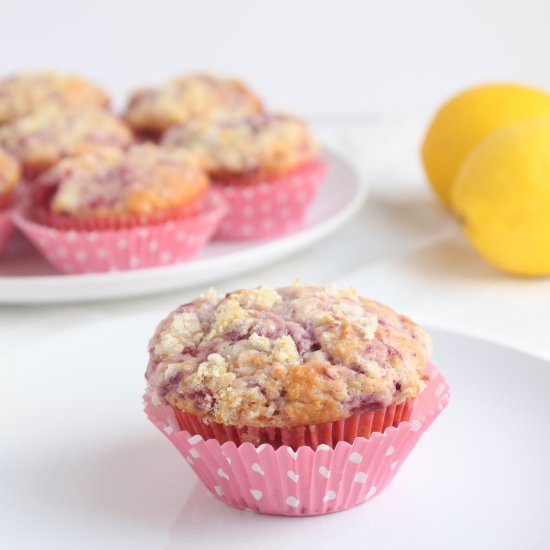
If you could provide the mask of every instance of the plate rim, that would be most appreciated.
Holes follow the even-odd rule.
[[[192,287],[198,283],[193,283],[177,281],[177,276],[204,269],[211,270],[213,274],[203,281],[213,283],[227,277],[252,271],[260,266],[269,265],[284,257],[288,256],[331,233],[355,215],[363,205],[369,193],[370,187],[353,162],[330,147],[323,146],[322,153],[329,161],[341,164],[352,174],[356,188],[352,199],[327,220],[309,227],[302,228],[291,233],[239,251],[201,260],[167,266],[130,271],[68,275],[63,274],[19,276],[0,276],[0,305],[20,305],[89,302],[113,299],[152,295]],[[139,285],[152,278],[161,280],[156,287],[145,290]],[[240,262],[229,269],[226,264],[228,255],[238,254]],[[65,295],[50,295],[47,290],[57,288],[61,283],[64,288]],[[258,248],[262,248],[263,256],[269,255],[269,259],[254,261]],[[82,292],[83,285],[87,288],[96,284],[94,292]],[[114,288],[125,283],[129,286],[125,288]],[[218,270],[220,264],[224,267],[223,273]],[[242,263],[246,263],[247,267],[238,267]],[[41,286],[39,291],[34,290],[37,285]],[[132,285],[138,285],[137,289]]]

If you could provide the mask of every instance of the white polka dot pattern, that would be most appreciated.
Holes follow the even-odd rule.
[[[229,212],[224,222],[219,228],[216,234],[218,238],[230,240],[265,238],[284,234],[294,230],[302,223],[308,207],[314,198],[326,172],[326,162],[320,160],[309,164],[286,176],[266,182],[245,187],[217,185],[229,207]]]
[[[165,406],[154,406],[146,399],[146,412],[149,418],[178,449],[207,488],[216,496],[232,506],[261,513],[298,516],[323,514],[346,509],[366,501],[381,492],[395,476],[401,465],[427,428],[446,406],[449,398],[449,388],[441,374],[431,366],[428,381],[424,390],[416,399],[411,422],[402,422],[397,428],[391,427],[383,433],[374,433],[369,439],[358,438],[351,444],[342,441],[333,449],[326,445],[319,446],[316,451],[308,447],[300,447],[297,451],[285,446],[276,449],[266,443],[256,448],[248,442],[236,447],[232,441],[221,445],[214,439],[205,440],[199,435],[192,436],[182,430],[167,431],[166,426],[177,426],[177,420],[172,410]]]
[[[109,272],[138,269],[178,263],[192,259],[212,237],[227,210],[224,200],[217,191],[211,191],[207,199],[205,209],[200,215],[163,224],[117,230],[109,230],[89,232],[65,231],[50,228],[36,223],[28,218],[24,212],[17,212],[14,216],[14,222],[52,264],[63,272],[74,274],[78,273]]]

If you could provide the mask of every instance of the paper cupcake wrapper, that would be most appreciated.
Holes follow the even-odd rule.
[[[397,427],[390,427],[382,433],[373,433],[369,439],[358,437],[353,443],[339,442],[334,449],[324,444],[314,450],[307,445],[294,450],[286,445],[275,449],[266,443],[257,447],[248,442],[238,446],[232,441],[221,444],[215,439],[205,439],[181,429],[173,410],[167,406],[154,406],[146,398],[146,413],[155,426],[172,442],[211,493],[227,504],[260,513],[294,516],[318,515],[344,510],[365,502],[381,492],[390,482],[422,435],[449,402],[449,387],[440,373],[431,368],[426,386],[416,399],[410,421],[401,422]]]
[[[0,210],[0,253],[3,252],[13,228],[12,219],[12,213],[10,209]]]
[[[284,176],[253,185],[231,185],[214,183],[223,195],[229,207],[229,212],[216,233],[218,239],[237,240],[267,238],[284,234],[296,230],[301,224],[309,205],[314,198],[327,170],[326,162],[319,158]]]
[[[336,446],[339,441],[346,441],[351,443],[358,437],[370,437],[372,433],[381,432],[391,426],[397,427],[401,421],[409,420],[414,400],[410,399],[398,405],[394,404],[384,408],[355,414],[345,419],[334,422],[304,426],[284,428],[269,428],[248,426],[240,427],[228,426],[212,422],[206,423],[196,416],[174,408],[174,412],[180,428],[192,435],[199,435],[205,439],[213,438],[222,444],[230,440],[237,445],[247,442],[257,445],[268,444],[276,449],[284,445],[291,447],[295,450],[305,445],[315,449],[320,445]]]
[[[226,205],[217,191],[209,191],[204,210],[200,215],[171,221],[165,223],[125,229],[90,231],[60,230],[36,223],[24,208],[16,211],[13,219],[15,224],[31,241],[50,263],[64,273],[73,274],[141,269],[174,264],[192,259],[212,237],[226,212]]]

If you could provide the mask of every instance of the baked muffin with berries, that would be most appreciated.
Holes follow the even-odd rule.
[[[22,166],[23,175],[28,179],[32,179],[64,158],[91,152],[97,149],[106,147],[127,148],[133,143],[132,132],[124,122],[108,111],[96,107],[78,108],[63,110],[52,107],[18,119],[9,124],[0,127],[0,145],[19,160]]]
[[[267,181],[279,177],[315,160],[318,155],[318,144],[303,120],[289,114],[279,113],[262,113],[246,118],[232,117],[221,120],[196,120],[170,129],[163,138],[162,145],[169,147],[181,147],[200,155],[214,181],[221,184],[246,185]]]
[[[126,119],[139,135],[153,139],[157,139],[167,130],[173,126],[198,118],[226,118],[230,116],[245,116],[262,111],[263,107],[261,99],[248,87],[239,80],[206,74],[192,74],[181,76],[158,88],[146,88],[138,90],[131,95],[126,110]]]
[[[16,74],[0,80],[0,126],[47,107],[68,108],[93,106],[102,107],[108,106],[110,100],[108,94],[100,87],[81,77],[49,71]]]
[[[263,237],[287,232],[299,226],[325,174],[326,168],[315,139],[304,121],[290,114],[276,113],[261,113],[246,118],[234,117],[218,120],[197,120],[174,127],[164,135],[161,144],[169,148],[182,148],[192,152],[201,158],[215,185],[219,186],[231,208],[230,213],[220,228],[220,237],[233,239]]]
[[[223,442],[231,440],[238,444],[248,441],[257,445],[268,443],[276,447],[285,444],[294,447],[305,444],[314,448],[323,443],[333,447],[341,440],[351,442],[357,437],[369,437],[374,430],[380,432],[409,418],[414,399],[424,388],[424,375],[431,352],[430,337],[408,318],[379,303],[360,296],[352,289],[297,284],[289,287],[274,289],[260,287],[254,290],[241,290],[221,296],[212,291],[177,309],[160,323],[149,345],[150,359],[146,375],[149,397],[153,404],[169,406],[174,410],[181,428],[191,433]]]
[[[65,273],[78,273],[136,269],[178,263],[193,258],[213,235],[225,212],[225,207],[216,194],[209,191],[210,183],[207,175],[196,161],[187,152],[166,150],[151,144],[133,145],[129,150],[103,148],[94,152],[64,159],[34,180],[30,193],[32,201],[14,217],[14,221],[50,262]]]
[[[192,157],[184,152],[164,150],[152,144],[133,145],[128,151],[111,148],[100,149],[95,152],[64,159],[34,181],[33,192],[35,213],[39,221],[60,228],[115,228],[156,223],[196,214],[200,211],[204,198],[209,187],[209,179]]]

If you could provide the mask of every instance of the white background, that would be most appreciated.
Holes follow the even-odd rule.
[[[480,0],[476,1],[406,0],[336,0],[269,0],[159,0],[152,2],[101,0],[82,2],[71,0],[0,0],[0,73],[46,66],[76,71],[94,78],[113,90],[120,101],[128,87],[160,82],[180,72],[203,69],[239,75],[252,83],[272,104],[318,118],[326,117],[413,112],[431,109],[460,88],[486,80],[515,80],[550,88],[550,34],[548,30],[550,7],[548,0]]]

